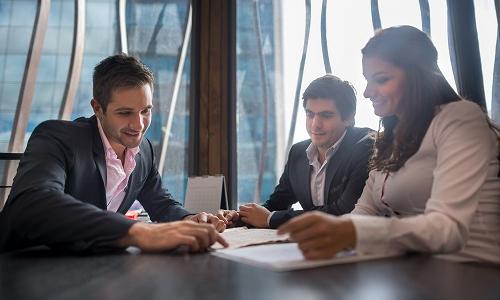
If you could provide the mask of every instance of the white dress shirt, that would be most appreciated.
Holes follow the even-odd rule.
[[[132,148],[126,149],[124,164],[120,160],[110,144],[108,139],[103,130],[99,119],[97,117],[97,122],[100,135],[105,153],[106,171],[106,194],[107,210],[117,212],[126,195],[126,190],[130,176],[136,166],[135,157],[140,151],[139,146]]]
[[[323,206],[325,201],[324,200],[324,193],[326,173],[326,166],[333,155],[334,155],[345,136],[347,130],[345,130],[341,137],[330,147],[326,150],[325,159],[322,164],[319,161],[319,153],[317,148],[312,142],[306,150],[306,154],[309,161],[309,165],[312,167],[311,170],[310,179],[311,195],[312,201],[315,206]]]

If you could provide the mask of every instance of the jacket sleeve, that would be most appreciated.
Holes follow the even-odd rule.
[[[160,222],[166,222],[180,220],[187,216],[193,214],[183,208],[181,204],[173,199],[172,196],[162,185],[160,174],[155,166],[153,149],[151,144],[148,140],[149,149],[150,153],[149,157],[151,160],[149,163],[150,167],[148,175],[137,198],[141,202],[153,221]]]
[[[42,123],[34,131],[30,139],[23,157],[20,162],[9,198],[0,216],[1,229],[0,242],[0,251],[7,251],[37,245],[46,245],[50,247],[79,252],[100,252],[112,250],[116,250],[114,243],[117,239],[125,235],[134,222],[127,219],[122,215],[102,210],[92,205],[81,201],[65,193],[65,182],[68,170],[73,167],[74,151],[71,147],[72,143],[72,136],[65,131],[62,123],[51,121]]]
[[[298,212],[291,209],[292,205],[299,201],[298,200],[293,192],[293,191],[289,177],[289,167],[292,162],[295,151],[295,147],[292,147],[289,154],[288,160],[285,166],[284,171],[281,177],[279,182],[274,191],[266,202],[263,206],[269,210],[274,212],[270,220],[269,228],[276,228],[280,225],[284,223],[292,217],[298,213]]]
[[[286,210],[290,209],[293,204],[297,202],[297,200],[293,192],[289,179],[288,170],[289,172],[289,162],[285,166],[284,171],[280,179],[278,184],[273,192],[263,206],[267,208],[267,209],[271,211]]]

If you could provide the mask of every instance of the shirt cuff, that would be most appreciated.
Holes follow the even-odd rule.
[[[352,221],[354,225],[356,234],[356,246],[355,248],[356,252],[363,254],[383,254],[390,253],[391,251],[389,243],[389,230],[391,219],[376,216],[356,215],[350,215],[349,217]]]
[[[267,223],[269,229],[270,227],[270,222],[272,217],[276,211],[272,211],[274,212],[271,212],[267,218]]]

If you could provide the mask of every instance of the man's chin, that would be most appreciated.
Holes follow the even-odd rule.
[[[143,137],[141,137],[136,139],[132,139],[128,138],[125,142],[124,140],[122,144],[127,148],[135,148],[139,146],[141,144]]]
[[[315,138],[311,139],[311,143],[312,142],[314,146],[319,147],[320,147],[326,143],[326,141],[322,139],[313,139]]]
[[[316,145],[316,148],[328,148],[332,146],[332,143],[329,141],[323,140],[319,141],[315,141],[313,140],[312,142],[315,147]]]

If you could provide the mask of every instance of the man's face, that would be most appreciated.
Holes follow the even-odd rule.
[[[120,88],[112,92],[110,101],[105,113],[100,105],[94,98],[91,102],[95,115],[99,118],[102,128],[112,147],[120,158],[125,148],[133,148],[138,146],[141,142],[145,133],[151,122],[152,96],[152,90],[149,84],[146,84],[141,87],[128,87]]]
[[[327,149],[333,145],[342,135],[347,127],[351,124],[351,120],[343,120],[339,110],[338,112],[334,101],[328,99],[319,98],[315,99],[307,99],[305,110],[306,112],[306,127],[313,144],[319,149]]]

